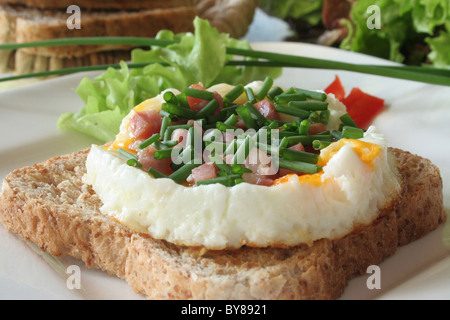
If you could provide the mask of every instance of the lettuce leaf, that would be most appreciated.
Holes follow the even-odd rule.
[[[424,63],[429,59],[433,63],[438,60],[441,66],[446,54],[444,47],[438,43],[445,40],[446,34],[446,24],[450,17],[450,6],[448,0],[358,0],[353,6],[349,21],[344,25],[349,26],[349,32],[347,37],[341,44],[341,48],[368,54],[402,63],[417,65]],[[370,5],[377,5],[380,9],[381,29],[371,29],[367,27],[367,20],[371,14],[367,9]],[[443,31],[441,40],[432,41],[442,28]],[[427,49],[427,44],[435,43],[430,54]]]
[[[206,87],[221,82],[232,84],[246,83],[255,80],[263,80],[267,75],[277,79],[281,74],[281,68],[242,67],[236,66],[226,66],[226,61],[232,58],[226,53],[226,47],[233,47],[251,49],[250,45],[247,41],[230,38],[228,34],[218,32],[216,28],[211,27],[207,20],[197,18],[193,21],[194,27],[194,32],[175,34],[169,30],[162,30],[157,34],[156,39],[167,39],[180,41],[165,47],[154,46],[150,49],[133,49],[131,59],[132,63],[149,63],[146,67],[138,69],[129,69],[125,62],[121,62],[119,69],[110,68],[94,79],[84,78],[75,90],[86,105],[77,113],[67,113],[60,116],[57,125],[60,130],[79,131],[105,142],[113,140],[118,132],[122,120],[134,106],[168,88],[175,88],[180,90],[194,83],[202,82]]]

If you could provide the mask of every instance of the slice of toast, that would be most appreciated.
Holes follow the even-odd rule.
[[[72,5],[77,5],[83,10],[101,9],[106,10],[136,10],[145,9],[170,8],[184,6],[194,6],[197,0],[129,0],[125,1],[121,0],[79,0],[75,1],[71,0],[0,0],[0,4],[9,4],[44,9],[65,9]]]
[[[314,242],[311,246],[303,245],[287,248],[261,248],[243,247],[237,250],[207,251],[197,248],[181,247],[137,233],[101,214],[99,210],[102,203],[90,186],[83,184],[81,178],[85,172],[85,162],[88,150],[51,159],[45,162],[13,171],[5,178],[0,199],[0,220],[7,229],[34,243],[54,256],[71,256],[82,259],[88,267],[99,268],[126,280],[135,291],[153,299],[334,299],[342,295],[349,279],[364,273],[369,265],[378,264],[395,253],[398,246],[406,244],[425,235],[446,220],[442,195],[442,182],[438,168],[428,160],[398,149],[390,149],[399,161],[399,169],[403,182],[401,197],[389,208],[383,210],[371,225],[359,228],[341,239],[334,240],[324,239]]]

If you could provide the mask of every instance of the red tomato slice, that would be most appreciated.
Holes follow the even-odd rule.
[[[335,80],[324,90],[327,94],[331,93],[334,94],[337,99],[341,101],[345,98],[345,90],[341,82],[339,77],[336,74]]]
[[[353,88],[349,95],[345,98],[342,102],[346,105],[348,113],[358,126],[363,129],[367,129],[373,121],[378,114],[383,111],[384,107],[384,100],[380,98],[365,93],[358,88]]]

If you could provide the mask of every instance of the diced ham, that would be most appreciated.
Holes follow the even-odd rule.
[[[323,132],[327,130],[326,125],[325,125],[321,123],[312,123],[309,128],[308,134],[313,135]]]
[[[209,101],[203,99],[192,97],[187,97],[187,99],[190,109],[198,112],[199,111],[205,107],[209,102]],[[223,100],[222,96],[218,93],[214,91],[214,99],[218,101],[219,102],[219,106],[212,115],[218,115],[220,111],[223,107]],[[203,83],[199,82],[201,83],[191,85],[190,88],[206,91],[205,87],[204,89]]]
[[[255,107],[265,118],[270,119],[279,120],[279,115],[277,111],[275,110],[275,106],[266,98],[254,104]]]
[[[206,163],[199,166],[193,169],[190,176],[188,177],[187,181],[190,183],[194,184],[198,181],[213,179],[213,178],[217,177],[217,169],[216,167],[213,163],[209,162],[211,163]]]
[[[303,151],[304,153],[305,149],[303,145],[301,144],[303,143],[297,143],[299,144],[296,144],[288,148],[289,149],[299,151]]]
[[[242,176],[244,181],[251,184],[261,185],[265,186],[269,186],[273,185],[274,180],[271,178],[267,176],[262,175],[255,173],[244,173]]]
[[[179,128],[177,129],[175,129],[172,133],[171,140],[175,140],[179,142],[177,146],[178,147],[184,147],[186,146],[186,142],[188,131],[189,130]]]
[[[159,115],[158,111],[151,109],[153,110],[148,110],[136,112],[130,119],[130,129],[131,133],[135,138],[140,139],[146,139],[154,134],[159,132],[161,128],[162,121],[162,117]]]
[[[147,170],[151,167],[155,169],[164,174],[169,175],[174,171],[170,168],[171,158],[163,159],[155,159],[154,154],[157,149],[152,146],[149,146],[144,149],[139,150],[137,155],[139,163],[142,165],[145,170]]]

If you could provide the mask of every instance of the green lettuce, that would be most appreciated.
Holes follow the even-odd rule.
[[[259,7],[271,15],[283,19],[291,18],[294,19],[300,19],[305,21],[312,25],[316,25],[321,22],[322,18],[322,10],[323,0],[260,0]]]
[[[450,66],[450,60],[444,44],[448,45],[448,23],[450,16],[450,6],[448,0],[358,0],[353,6],[349,20],[345,24],[349,29],[348,37],[341,43],[341,48],[372,55],[402,63],[413,65],[418,65],[429,62],[436,66]],[[381,29],[371,29],[367,27],[367,20],[373,14],[366,9],[373,5],[379,6],[380,10]]]
[[[130,69],[125,62],[120,62],[120,69],[110,68],[94,79],[84,78],[76,89],[77,93],[86,105],[77,113],[66,113],[61,115],[58,121],[58,129],[63,130],[76,131],[84,133],[104,142],[113,140],[118,132],[122,120],[134,106],[145,100],[155,96],[165,89],[170,88],[182,89],[192,84],[201,82],[207,87],[217,83],[224,82],[231,84],[245,83],[256,80],[263,80],[267,75],[277,79],[281,74],[281,68],[275,68],[226,66],[226,62],[232,58],[226,52],[226,47],[233,47],[245,49],[252,49],[248,41],[234,39],[212,27],[207,20],[196,18],[194,22],[194,32],[174,34],[171,30],[162,30],[157,34],[156,39],[178,40],[178,42],[165,47],[154,46],[150,49],[133,49],[131,59],[131,63],[148,63],[147,67]]]

